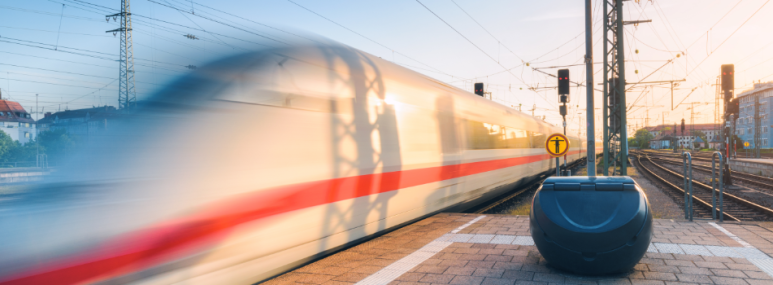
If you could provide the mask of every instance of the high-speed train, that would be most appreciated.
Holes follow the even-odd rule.
[[[555,161],[544,150],[546,136],[563,131],[538,119],[353,48],[333,43],[264,49],[219,60],[177,80],[147,100],[140,102],[134,110],[78,151],[50,177],[15,194],[0,196],[0,284],[140,283],[145,284],[247,284],[259,282],[378,233],[443,210],[461,209],[486,200],[555,168]],[[585,141],[570,135],[569,163],[585,157]]]

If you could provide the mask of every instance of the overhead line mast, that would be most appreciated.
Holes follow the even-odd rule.
[[[134,74],[134,65],[132,39],[132,30],[130,6],[130,0],[121,0],[121,12],[119,13],[106,16],[106,22],[112,17],[115,21],[117,17],[120,17],[120,28],[108,31],[105,33],[121,34],[120,43],[119,90],[118,99],[119,109],[127,110],[133,107],[136,103],[136,94]]]
[[[624,25],[652,22],[651,20],[623,21],[623,0],[604,0],[603,8],[604,18],[603,38],[604,42],[604,61],[603,134],[603,157],[602,172],[605,176],[609,175],[609,164],[612,163],[613,169],[612,175],[627,175],[628,154],[626,95],[626,90],[624,46]],[[613,38],[608,37],[611,31]],[[620,173],[616,172],[619,165]]]

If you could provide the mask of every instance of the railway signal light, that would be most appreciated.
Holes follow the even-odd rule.
[[[484,96],[484,84],[482,83],[475,83],[474,86],[474,92],[475,94],[480,96]]]
[[[733,91],[734,87],[734,64],[726,64],[721,66],[721,86],[723,91]],[[725,100],[726,102],[733,98],[731,94],[730,96],[726,96]]]
[[[728,104],[727,107],[726,115],[735,115],[735,117],[738,117],[739,109],[739,99],[731,99]]]
[[[568,69],[562,69],[558,70],[558,94],[561,95],[568,95],[570,92],[569,71]],[[562,96],[562,99],[567,97],[569,96]],[[564,99],[561,103],[565,103]]]

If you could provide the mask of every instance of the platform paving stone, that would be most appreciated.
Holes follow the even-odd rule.
[[[583,276],[552,268],[540,254],[530,237],[528,216],[463,214],[453,213],[441,213],[393,231],[268,280],[262,284],[384,284],[408,285],[415,284],[661,284],[773,284],[773,277],[761,267],[773,272],[773,232],[773,223],[761,225],[749,223],[721,223],[713,225],[708,221],[693,221],[655,220],[651,247],[639,263],[629,271],[607,276]]]

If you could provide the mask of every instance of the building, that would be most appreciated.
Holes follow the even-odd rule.
[[[17,141],[23,144],[27,143],[34,139],[37,133],[34,119],[31,116],[19,103],[2,99],[2,95],[0,93],[0,129],[11,137],[12,140]]]
[[[653,149],[670,149],[673,138],[672,136],[666,134],[666,135],[652,139],[650,142],[650,148]]]
[[[47,112],[42,119],[37,121],[38,132],[62,129],[68,134],[88,139],[92,135],[106,130],[108,126],[108,122],[117,119],[120,115],[116,108],[111,106],[103,106],[99,107],[71,110],[67,110],[54,113]]]
[[[739,99],[739,115],[736,119],[736,129],[735,133],[739,138],[745,142],[749,142],[749,148],[755,148],[754,144],[755,120],[755,109],[754,104],[757,98],[759,98],[760,133],[761,137],[760,148],[769,148],[773,147],[771,143],[773,138],[769,130],[773,123],[770,116],[771,108],[771,98],[773,95],[773,81],[766,83],[755,83],[753,89],[742,92],[735,97]]]
[[[676,145],[681,148],[692,148],[692,143],[696,141],[696,137],[692,135],[691,131],[699,131],[704,133],[708,141],[718,140],[720,136],[720,131],[719,125],[711,124],[686,124],[684,135],[681,131],[681,126],[677,125],[676,140]],[[675,126],[674,125],[660,125],[652,127],[644,127],[654,138],[659,139],[665,136],[672,138],[674,134],[673,126]],[[705,141],[701,140],[701,142],[705,144]]]

